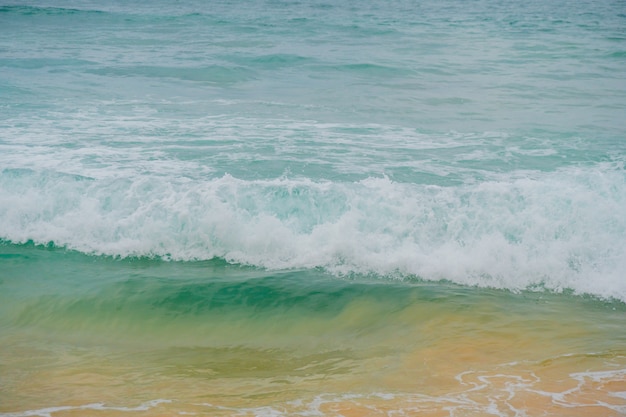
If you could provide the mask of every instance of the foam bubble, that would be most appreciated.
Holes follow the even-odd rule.
[[[559,291],[567,289],[626,301],[626,284],[622,278],[626,265],[626,183],[624,171],[594,168],[573,168],[527,176],[510,176],[483,182],[446,187],[394,182],[384,177],[352,182],[314,181],[307,179],[240,180],[229,175],[205,180],[144,175],[129,177],[95,179],[52,172],[25,170],[4,170],[0,176],[0,237],[15,243],[31,241],[43,244],[50,242],[90,254],[126,257],[158,257],[184,261],[223,258],[229,261],[272,269],[320,267],[337,274],[375,274],[436,280],[445,279],[464,284],[519,290],[534,287]]]

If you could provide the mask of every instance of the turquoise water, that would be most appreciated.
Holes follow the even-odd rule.
[[[519,415],[541,413],[548,415],[621,415],[625,411],[626,367],[626,335],[623,330],[626,307],[623,302],[537,291],[510,292],[415,279],[401,281],[373,276],[355,276],[348,280],[315,270],[270,271],[227,263],[222,260],[186,262],[95,257],[52,247],[26,245],[2,245],[2,302],[0,309],[2,386],[0,416],[138,415],[276,416],[289,415],[392,415],[399,412],[409,415]]]
[[[126,413],[224,415],[352,415],[430,412],[434,415],[531,415],[541,410],[549,415],[586,415],[592,406],[606,415],[625,413],[626,184],[626,4],[622,1],[543,2],[479,1],[248,1],[110,2],[60,1],[10,2],[0,6],[0,353],[0,414],[10,416]],[[508,384],[485,384],[505,370],[512,375]]]

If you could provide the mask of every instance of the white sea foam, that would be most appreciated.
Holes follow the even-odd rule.
[[[458,376],[459,388],[448,393],[438,396],[405,392],[358,394],[322,394],[307,400],[298,400],[275,406],[268,406],[253,408],[222,407],[207,403],[197,405],[212,410],[227,411],[235,415],[245,416],[249,415],[273,417],[284,416],[321,416],[328,415],[327,409],[335,409],[341,414],[341,410],[367,410],[378,415],[415,415],[436,411],[447,412],[449,416],[466,415],[489,415],[507,417],[524,417],[541,410],[542,405],[541,398],[548,398],[553,407],[553,412],[561,411],[565,413],[573,409],[580,408],[603,415],[613,412],[623,414],[626,410],[624,405],[611,403],[603,400],[613,397],[621,398],[620,392],[614,393],[602,386],[587,384],[588,379],[598,383],[608,384],[623,381],[624,369],[569,375],[580,383],[576,387],[562,391],[545,391],[539,388],[545,383],[532,372],[516,369],[508,369],[504,364],[502,369],[511,373],[492,373],[485,371],[467,371]],[[589,395],[592,391],[596,398]]]
[[[229,261],[273,269],[321,267],[338,274],[356,273],[419,277],[431,280],[447,279],[457,283],[519,290],[534,286],[556,290],[568,289],[626,301],[626,192],[625,171],[595,166],[522,176],[512,175],[495,180],[451,187],[431,186],[393,182],[386,178],[370,178],[355,182],[314,181],[307,179],[243,180],[227,175],[202,181],[192,179],[150,175],[116,178],[92,179],[46,171],[4,170],[0,176],[0,237],[15,243],[30,241],[55,244],[91,254],[118,256],[152,256],[185,261],[220,257]]]
[[[519,364],[502,364],[497,371],[466,371],[456,377],[459,386],[447,393],[436,396],[421,393],[395,392],[350,393],[340,394],[322,393],[309,398],[298,399],[276,404],[253,407],[226,406],[208,403],[186,404],[180,401],[159,399],[145,402],[135,407],[123,407],[98,403],[75,406],[62,406],[8,413],[0,413],[0,417],[52,417],[58,412],[83,410],[127,412],[149,411],[165,403],[173,407],[165,406],[167,410],[180,415],[192,415],[203,412],[227,413],[234,416],[280,417],[285,416],[328,416],[328,410],[354,410],[365,410],[382,415],[413,415],[438,410],[452,416],[461,415],[526,416],[542,407],[542,398],[546,398],[553,405],[553,411],[559,410],[566,413],[573,409],[582,409],[602,414],[614,412],[620,415],[626,412],[626,407],[621,400],[625,398],[623,392],[611,392],[610,385],[623,381],[626,370],[620,369],[575,373],[568,376],[577,382],[576,386],[563,390],[545,390],[545,382],[531,371],[517,368]],[[193,407],[194,412],[183,411],[189,406]],[[619,400],[610,401],[611,397]]]
[[[547,399],[553,407],[553,411],[559,410],[565,412],[579,408],[606,415],[612,412],[622,415],[626,410],[624,391],[611,391],[625,379],[626,369],[618,368],[608,370],[573,373],[568,376],[577,385],[560,391],[548,381],[544,381],[534,373],[516,363],[499,365],[497,369],[466,371],[456,376],[458,387],[440,395],[436,396],[421,393],[396,391],[392,392],[353,393],[336,394],[326,393],[276,404],[253,407],[226,406],[208,403],[186,404],[182,401],[161,399],[151,400],[133,407],[128,407],[96,403],[74,406],[60,406],[0,414],[0,417],[52,417],[57,413],[69,411],[114,411],[122,413],[152,410],[163,405],[166,410],[179,415],[193,415],[199,412],[227,413],[234,416],[278,417],[283,416],[328,416],[328,409],[362,410],[366,409],[380,415],[411,415],[439,410],[451,416],[462,415],[526,416],[542,407],[542,398]],[[184,411],[190,405],[195,412]]]

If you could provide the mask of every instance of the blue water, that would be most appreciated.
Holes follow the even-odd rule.
[[[234,314],[259,310],[273,319],[299,305],[296,316],[336,317],[352,299],[375,300],[400,309],[440,296],[453,307],[459,300],[444,294],[460,292],[477,303],[496,290],[503,303],[525,303],[525,297],[554,297],[563,304],[612,303],[620,310],[626,301],[626,2],[616,0],[582,1],[325,1],[72,1],[6,1],[0,8],[0,299],[4,334],[17,334],[48,317],[54,330],[78,328],[133,334],[153,304],[178,313],[192,323],[230,305]],[[172,325],[159,313],[146,329]],[[115,305],[126,313],[108,317]],[[14,404],[6,412],[29,409]],[[184,288],[169,286],[175,277]],[[41,406],[65,406],[42,400]]]

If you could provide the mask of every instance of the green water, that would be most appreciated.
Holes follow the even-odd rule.
[[[248,406],[258,411],[263,407],[284,407],[294,401],[312,402],[320,394],[339,397],[349,394],[367,398],[375,393],[392,396],[399,410],[406,407],[407,396],[417,394],[434,396],[460,388],[455,378],[467,371],[496,375],[502,367],[512,368],[507,372],[538,372],[553,362],[558,364],[564,382],[591,369],[618,372],[626,363],[626,334],[622,331],[626,308],[622,302],[541,291],[514,292],[464,287],[450,283],[362,276],[336,277],[320,271],[270,271],[215,261],[193,262],[169,262],[160,260],[95,257],[53,247],[2,244],[3,271],[0,289],[1,405],[4,412],[64,406],[84,407],[95,402],[133,409],[148,401],[169,400],[166,410],[188,411],[206,403],[202,412],[212,416],[221,406],[241,411]],[[617,390],[597,391],[598,401]],[[613,382],[622,380],[620,373],[611,376]],[[495,393],[481,393],[486,399]]]

